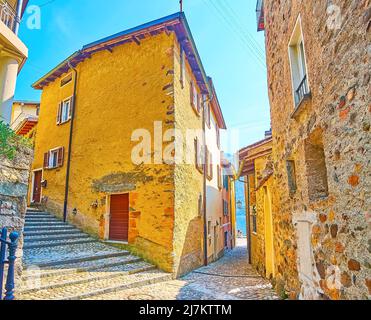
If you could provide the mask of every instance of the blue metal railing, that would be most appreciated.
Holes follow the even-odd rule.
[[[307,76],[305,75],[303,79],[300,83],[296,91],[295,92],[295,102],[296,108],[302,101],[302,100],[310,94],[308,87]]]
[[[14,300],[14,290],[15,286],[14,281],[15,268],[16,252],[18,241],[19,236],[17,232],[10,233],[9,238],[10,241],[7,241],[7,236],[8,232],[6,228],[3,228],[1,232],[0,239],[0,296],[0,300],[3,300],[3,290],[4,268],[7,263],[8,267],[6,280],[5,287],[5,295],[4,300]],[[6,250],[8,246],[9,254],[7,261],[6,259]]]

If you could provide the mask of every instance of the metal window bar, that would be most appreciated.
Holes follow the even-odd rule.
[[[307,76],[305,75],[303,79],[300,83],[296,91],[295,92],[295,103],[297,107],[302,101],[309,93],[308,87]]]

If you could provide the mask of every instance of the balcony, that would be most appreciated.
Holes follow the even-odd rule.
[[[257,28],[258,32],[261,31],[265,30],[264,17],[264,0],[257,0],[256,12],[257,16]]]
[[[295,92],[295,107],[297,107],[301,104],[303,100],[310,97],[310,93],[308,85],[307,76],[305,75],[303,79],[299,85]]]
[[[0,20],[10,29],[15,33],[16,33],[17,26],[19,23],[19,19],[17,15],[16,8],[13,7],[9,2],[4,0],[0,0]]]

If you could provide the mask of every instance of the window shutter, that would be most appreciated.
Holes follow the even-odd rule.
[[[58,167],[62,167],[63,166],[64,156],[64,147],[60,147],[62,148],[59,148],[58,152],[58,156],[57,165]]]
[[[49,152],[45,153],[44,154],[44,163],[43,167],[45,168],[48,168],[49,162]]]
[[[60,124],[61,123],[62,111],[62,103],[59,103],[58,107],[57,118],[57,124]]]

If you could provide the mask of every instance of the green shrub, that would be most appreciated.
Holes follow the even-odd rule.
[[[15,157],[18,147],[21,145],[29,147],[31,146],[29,139],[19,136],[17,136],[13,130],[6,124],[2,121],[0,121],[0,156],[4,156],[11,160]]]

